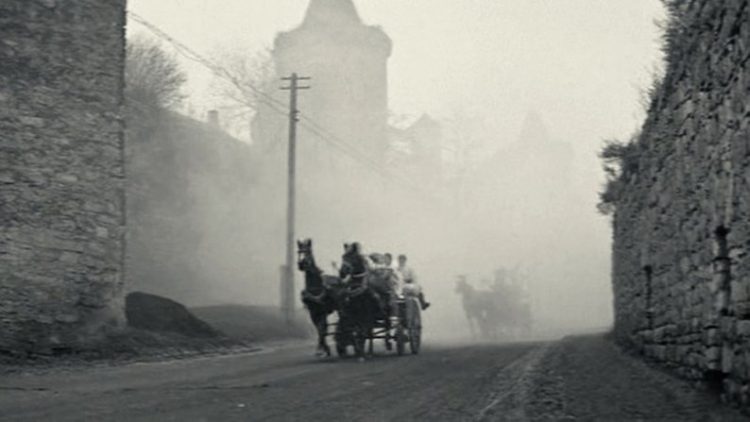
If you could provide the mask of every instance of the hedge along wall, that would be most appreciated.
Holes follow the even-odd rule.
[[[125,7],[125,0],[2,0],[0,4],[0,352],[41,351],[67,348],[105,326],[123,321],[122,301],[124,202],[124,143],[122,123]]]
[[[615,296],[615,331],[619,341],[691,378],[720,381],[727,398],[747,404],[750,398],[750,172],[750,0],[726,0],[722,1],[673,1],[675,17],[668,35],[666,76],[656,93],[639,138],[632,146],[632,158],[627,162],[616,192],[614,220],[613,285]]]

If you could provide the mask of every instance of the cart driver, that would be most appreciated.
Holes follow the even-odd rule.
[[[402,283],[402,287],[401,289],[404,296],[409,296],[418,297],[422,310],[426,310],[431,304],[425,300],[422,288],[417,282],[414,271],[407,265],[407,256],[402,254],[398,258],[398,266],[396,271],[400,278]]]

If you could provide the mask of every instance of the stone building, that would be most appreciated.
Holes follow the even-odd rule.
[[[378,27],[368,25],[363,22],[352,0],[310,0],[303,21],[290,31],[279,33],[275,39],[272,54],[276,76],[269,91],[275,100],[273,104],[261,103],[253,122],[253,143],[264,155],[263,184],[276,188],[274,197],[259,206],[269,209],[269,214],[283,217],[285,213],[287,162],[289,92],[278,89],[284,83],[279,79],[294,73],[313,79],[301,83],[312,87],[308,90],[300,91],[298,108],[303,116],[298,126],[297,149],[297,230],[300,235],[330,239],[346,239],[381,223],[360,218],[364,210],[371,210],[385,202],[380,197],[388,188],[387,181],[378,170],[384,166],[388,147],[388,88],[387,63],[392,47],[390,38]],[[273,262],[275,266],[283,261],[283,244],[268,246],[280,252]],[[263,223],[276,226],[283,231],[284,218]],[[347,207],[332,206],[346,200]],[[382,214],[371,212],[374,219]]]
[[[352,0],[311,0],[302,24],[290,31],[281,33],[276,37],[272,54],[276,72],[279,78],[295,73],[313,79],[304,83],[312,86],[312,90],[300,92],[299,109],[329,136],[346,142],[377,161],[382,162],[387,146],[388,90],[387,63],[392,47],[390,38],[378,27],[370,26],[363,23]],[[285,116],[266,106],[260,108],[254,127],[254,141],[261,143],[285,143],[287,131]],[[300,165],[304,168],[308,162],[315,166],[321,162],[321,154],[330,154],[329,149],[315,147],[314,135],[304,127],[308,125],[303,121],[300,133]],[[281,104],[289,103],[284,93],[274,93]]]
[[[123,269],[124,179],[124,144],[122,119],[125,9],[125,0],[5,0],[0,3],[0,351],[51,351],[68,348],[79,340],[123,319],[121,301]]]
[[[667,67],[665,78],[654,94],[648,116],[637,139],[626,147],[621,158],[621,176],[610,184],[608,195],[614,204],[613,283],[615,299],[615,332],[619,341],[688,377],[706,380],[721,388],[726,398],[746,404],[750,401],[750,197],[750,44],[750,2],[746,0],[728,0],[723,2],[694,1],[669,3],[673,10],[672,22],[666,36]]]
[[[443,131],[441,123],[426,114],[424,114],[407,127],[403,129],[390,127],[389,142],[390,146],[386,160],[390,168],[396,169],[407,177],[425,184],[428,188],[434,188],[443,182],[443,175],[442,170],[443,166],[442,151]]]

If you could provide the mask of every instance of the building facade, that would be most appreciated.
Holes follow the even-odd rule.
[[[306,166],[305,160],[320,163],[320,154],[331,153],[324,147],[314,145],[321,143],[313,131],[337,141],[346,143],[381,163],[387,147],[388,89],[387,62],[391,52],[391,40],[380,28],[363,24],[352,0],[311,0],[303,22],[293,30],[277,34],[272,55],[278,78],[289,76],[293,73],[312,78],[304,83],[313,87],[299,94],[299,110],[310,119],[301,121],[300,144],[301,166]],[[260,108],[254,129],[254,141],[261,143],[283,143],[286,139],[287,128],[284,116],[266,105]],[[289,102],[284,93],[273,93],[282,105]],[[315,128],[310,130],[310,121],[314,122]]]

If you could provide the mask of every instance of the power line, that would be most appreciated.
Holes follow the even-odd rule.
[[[218,76],[227,80],[241,90],[245,87],[249,88],[257,94],[265,98],[264,103],[271,107],[278,113],[282,115],[286,115],[286,104],[266,93],[249,83],[244,84],[230,72],[225,68],[207,59],[189,47],[172,37],[168,34],[135,13],[129,11],[128,13],[131,18],[148,29],[157,36],[172,44],[179,54],[206,67]]]
[[[260,100],[272,110],[281,115],[285,116],[286,112],[281,108],[286,106],[283,102],[266,93],[249,83],[242,83],[227,70],[205,58],[187,46],[170,36],[159,28],[133,12],[129,12],[135,21],[145,26],[156,35],[172,44],[181,55],[206,67],[218,76],[226,79],[240,89],[246,86],[266,100]],[[359,151],[353,149],[346,141],[342,140],[330,131],[322,127],[313,120],[300,112],[299,116],[303,120],[302,125],[322,140],[332,144],[339,143],[337,149],[374,169],[377,168],[382,175],[393,178],[394,176],[388,170],[381,167],[376,163],[360,155]],[[336,138],[335,142],[328,138],[331,137]]]

